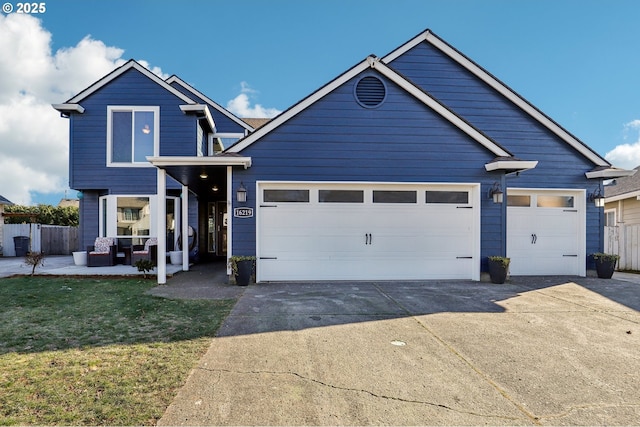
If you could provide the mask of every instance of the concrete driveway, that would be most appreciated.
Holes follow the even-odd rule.
[[[249,286],[190,377],[158,424],[164,425],[632,425],[640,424],[640,285],[629,281],[548,277],[544,278],[514,278],[510,284],[500,285],[474,282],[342,283],[266,284]]]

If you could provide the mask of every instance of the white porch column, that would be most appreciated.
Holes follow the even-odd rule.
[[[166,232],[167,228],[166,221],[166,170],[157,167],[157,229],[156,231],[158,244],[157,247],[157,283],[160,285],[166,284]]]
[[[188,201],[189,197],[188,190],[188,186],[182,185],[181,204],[181,240],[182,254],[182,267],[183,271],[189,271],[189,266],[188,225],[188,219],[189,206]]]
[[[233,199],[234,195],[233,190],[233,179],[232,166],[227,166],[227,192],[226,190],[227,198],[227,265],[227,275],[232,275],[231,267],[229,263],[229,260],[232,255],[233,229],[232,225],[233,221]]]

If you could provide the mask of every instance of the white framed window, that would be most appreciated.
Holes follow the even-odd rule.
[[[208,145],[208,155],[211,156],[216,154],[220,152],[229,147],[246,135],[243,133],[216,133],[214,134],[209,134]]]
[[[157,195],[108,195],[99,198],[100,209],[99,228],[101,237],[131,238],[141,243],[149,237],[157,237]],[[172,196],[166,196],[166,222],[168,241],[172,242],[171,248],[176,242],[180,221],[180,197]]]
[[[605,210],[604,214],[605,218],[605,226],[616,226],[616,210],[614,209],[608,209],[610,210]]]
[[[147,156],[159,156],[159,135],[160,107],[156,106],[107,106],[107,166],[124,167],[133,166],[137,167],[152,166],[146,159]]]

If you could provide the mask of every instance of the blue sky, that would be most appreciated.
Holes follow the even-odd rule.
[[[143,60],[165,76],[176,74],[222,105],[234,105],[239,115],[268,115],[284,110],[372,53],[381,57],[428,28],[490,72],[617,166],[632,167],[640,164],[640,58],[638,54],[640,2],[611,0],[596,1],[542,0],[497,1],[371,0],[170,1],[128,0],[48,0],[45,13],[30,16],[39,19],[27,32],[25,23],[13,24],[8,14],[0,14],[0,74],[22,63],[14,78],[0,83],[0,108],[10,106],[32,93],[41,104],[62,102],[127,59]],[[57,203],[64,191],[67,171],[60,160],[56,170],[47,171],[53,184],[46,186],[46,175],[28,185],[0,176],[0,194],[21,203]],[[23,75],[25,70],[38,65],[38,61],[25,57],[36,56],[27,45],[19,49],[14,44],[37,33],[49,34],[47,67],[52,69],[36,83]],[[0,117],[0,169],[3,156],[17,158],[24,169],[37,169],[43,158],[12,155],[18,143],[15,134],[5,131]],[[68,134],[61,134],[69,123],[55,116],[48,129],[55,128],[56,154],[62,159]],[[10,128],[20,134],[19,124],[31,128],[39,125],[16,117]],[[12,34],[2,45],[3,31]],[[15,10],[18,2],[9,0]]]

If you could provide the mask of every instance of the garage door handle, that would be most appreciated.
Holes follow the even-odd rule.
[[[564,254],[563,257],[578,257],[577,253],[576,255],[570,255]]]
[[[531,234],[531,244],[536,244],[537,240],[537,235],[535,234]]]
[[[373,234],[367,233],[365,235],[365,245],[371,245],[372,239],[372,235]]]
[[[276,257],[261,257],[258,259],[265,260],[274,260],[278,258]]]

